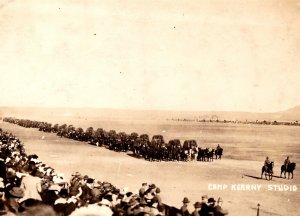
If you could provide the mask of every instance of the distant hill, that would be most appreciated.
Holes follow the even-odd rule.
[[[293,108],[279,112],[267,113],[242,112],[204,111],[175,111],[143,110],[108,109],[96,108],[55,108],[17,107],[0,107],[0,117],[11,117],[24,118],[42,121],[53,117],[54,118],[66,117],[83,118],[109,120],[150,120],[180,119],[201,120],[203,119],[208,120],[227,120],[236,121],[234,120],[243,121],[257,121],[255,120],[264,121],[262,120],[271,121],[300,121],[300,106],[298,106]]]
[[[300,106],[297,106],[295,107],[284,111],[278,112],[274,114],[277,119],[278,117],[278,120],[283,121],[300,121]]]

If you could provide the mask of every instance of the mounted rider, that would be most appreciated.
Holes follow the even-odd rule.
[[[266,171],[268,168],[268,167],[271,163],[271,161],[270,161],[268,156],[267,156],[265,161],[264,164]]]
[[[287,157],[284,161],[285,170],[286,169],[287,169],[289,164],[291,163],[288,155]]]

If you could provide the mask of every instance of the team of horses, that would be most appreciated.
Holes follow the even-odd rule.
[[[129,134],[122,132],[117,133],[115,130],[106,131],[101,128],[95,130],[91,127],[88,127],[85,132],[82,128],[76,128],[72,125],[65,124],[61,125],[55,124],[53,127],[51,123],[8,117],[3,119],[4,121],[28,128],[38,128],[40,131],[56,133],[58,136],[86,142],[92,145],[99,146],[104,146],[111,150],[119,152],[126,152],[131,151],[135,157],[142,158],[151,161],[193,161],[193,160],[210,162],[216,159],[221,159],[223,154],[223,150],[219,145],[216,149],[199,147],[195,140],[185,140],[182,145],[180,139],[173,139],[165,143],[163,135],[154,135],[150,141],[148,134],[143,134],[139,135],[135,132]]]
[[[290,175],[291,175],[291,179],[293,179],[293,171],[294,171],[296,167],[296,163],[292,162],[292,163],[287,164],[287,166],[283,165],[281,167],[281,172],[280,177],[282,177],[283,172],[284,174],[284,178],[286,178],[286,173],[288,173],[288,179],[290,179]],[[267,180],[272,180],[273,176],[273,172],[274,162],[272,161],[271,163],[267,164],[262,167],[261,177],[261,179],[264,173]]]

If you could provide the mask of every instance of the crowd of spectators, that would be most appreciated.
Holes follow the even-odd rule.
[[[160,195],[161,189],[154,184],[143,183],[138,193],[131,193],[127,188],[119,189],[110,183],[98,181],[91,177],[75,171],[68,182],[63,174],[55,171],[52,167],[48,166],[40,161],[37,155],[27,155],[25,151],[24,146],[18,138],[0,129],[0,215],[22,215],[61,216],[69,215],[74,216],[86,215],[113,216],[135,215],[139,216],[174,215],[174,216],[187,215],[216,216],[229,214],[221,208],[222,199],[220,197],[216,202],[213,197],[208,199],[204,195],[201,202],[194,203],[195,211],[190,213],[187,207],[190,202],[186,196],[183,200],[183,206],[179,209],[167,205],[163,203]]]

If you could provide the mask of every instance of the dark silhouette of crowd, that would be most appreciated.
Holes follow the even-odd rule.
[[[174,121],[190,122],[215,123],[222,123],[245,124],[264,125],[275,125],[294,126],[300,126],[300,122],[298,120],[294,121],[279,121],[273,120],[275,121],[265,120],[258,120],[252,121],[244,120],[246,121],[236,120],[229,120],[223,119],[225,120],[219,120],[215,115],[208,119],[202,119],[196,118],[191,119],[183,118],[168,118],[165,120]]]
[[[0,128],[0,215],[21,215],[60,216],[69,215],[73,216],[86,215],[113,216],[121,216],[132,215],[143,216],[148,215],[152,216],[161,215],[179,216],[182,215],[198,215],[205,216],[212,215],[216,216],[229,214],[221,206],[222,200],[220,197],[217,202],[212,198],[207,199],[207,195],[202,197],[202,202],[197,202],[194,204],[195,212],[189,212],[187,207],[190,202],[188,198],[183,198],[183,205],[180,209],[164,204],[160,195],[161,189],[154,184],[143,183],[138,193],[131,193],[127,188],[119,189],[110,183],[98,181],[91,177],[75,171],[68,182],[62,173],[58,173],[51,167],[40,161],[36,154],[27,155],[23,144],[18,138],[9,133],[4,132]]]
[[[143,158],[149,161],[199,161],[210,162],[216,159],[221,159],[224,150],[219,145],[215,148],[200,147],[195,140],[184,140],[183,145],[179,139],[173,139],[166,143],[162,135],[154,135],[150,141],[149,134],[144,134],[138,135],[135,131],[130,134],[123,132],[118,133],[114,130],[106,131],[101,128],[94,130],[93,127],[88,127],[85,132],[82,128],[76,128],[72,125],[63,124],[61,125],[56,124],[52,126],[51,123],[6,117],[3,121],[19,125],[20,126],[28,128],[38,128],[40,131],[56,133],[58,136],[85,142],[87,142],[92,145],[99,146],[103,146],[111,150],[119,152],[132,152],[132,155],[138,158]]]

